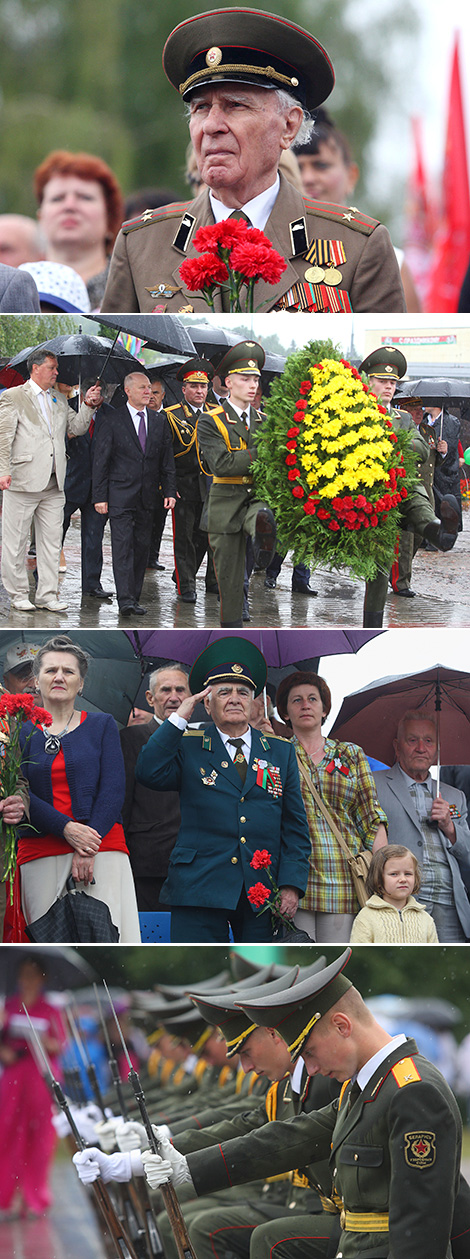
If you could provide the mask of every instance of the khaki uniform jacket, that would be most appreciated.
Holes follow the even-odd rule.
[[[336,1101],[320,1110],[283,1123],[270,1124],[248,1136],[186,1157],[198,1195],[250,1180],[304,1166],[330,1155],[334,1195],[341,1207],[342,1232],[337,1253],[349,1259],[445,1259],[451,1259],[450,1238],[455,1200],[460,1188],[461,1118],[454,1096],[437,1068],[420,1054],[414,1041],[408,1040],[390,1053],[372,1076],[361,1095],[349,1106],[349,1088],[342,1096],[342,1106]]]
[[[66,469],[65,433],[75,436],[84,434],[88,429],[94,410],[82,403],[77,414],[68,404],[64,396],[53,387],[50,391],[52,418],[52,434],[49,429],[29,380],[25,384],[6,390],[0,398],[0,477],[12,475],[11,490],[41,492],[48,484],[53,470],[55,470],[58,487],[63,490]]]
[[[252,466],[257,454],[255,441],[263,418],[254,408],[250,407],[250,426],[249,433],[235,410],[226,402],[223,410],[219,408],[215,415],[203,413],[199,418],[197,429],[198,445],[203,466],[214,477],[226,479],[225,483],[213,482],[210,490],[208,508],[208,525],[210,533],[236,533],[242,528],[246,509],[252,495]],[[239,483],[233,481],[238,477]],[[223,427],[228,439],[223,433]]]
[[[285,296],[287,308],[296,309],[297,305],[292,289],[311,265],[304,257],[312,241],[337,241],[344,247],[346,261],[338,264],[342,277],[336,289],[347,291],[353,311],[401,312],[406,309],[398,265],[388,231],[384,226],[355,209],[310,200],[304,197],[281,175],[281,187],[272,212],[263,230],[273,246],[289,263],[276,286],[260,281],[255,288],[255,307],[264,312],[275,309]],[[152,211],[124,224],[117,238],[102,306],[102,313],[129,311],[207,312],[207,305],[201,294],[188,292],[183,285],[178,271],[184,257],[198,257],[192,243],[198,227],[213,223],[209,194],[207,189],[192,201],[174,204]],[[326,309],[342,310],[341,300],[329,285],[331,305]],[[315,304],[305,309],[324,310],[325,294],[317,291]],[[216,291],[214,302],[216,311],[222,311],[220,292]]]

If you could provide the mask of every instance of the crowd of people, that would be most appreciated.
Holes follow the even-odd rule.
[[[173,943],[269,942],[279,938],[315,940],[325,944],[352,939],[393,943],[462,942],[470,940],[470,838],[465,791],[442,780],[438,789],[429,769],[438,762],[436,717],[429,709],[404,711],[396,731],[394,765],[378,768],[360,747],[321,732],[332,706],[329,686],[318,674],[296,670],[281,681],[270,713],[263,699],[268,669],[261,651],[246,639],[221,637],[202,652],[189,673],[178,661],[159,665],[150,675],[147,688],[148,720],[129,724],[119,732],[112,716],[79,708],[88,657],[67,635],[58,635],[40,645],[12,644],[6,657],[4,678],[17,694],[33,689],[51,724],[23,723],[20,740],[24,750],[21,789],[2,803],[4,818],[18,825],[17,866],[12,896],[4,889],[6,940],[36,939],[35,931],[53,905],[73,887],[106,906],[120,942],[135,943],[141,939],[139,913],[169,913]],[[353,873],[360,853],[368,866],[360,887]]]
[[[253,569],[265,570],[264,588],[274,590],[286,552],[276,549],[276,521],[269,505],[254,491],[253,466],[263,422],[263,346],[255,341],[242,341],[210,359],[188,358],[178,369],[171,388],[182,400],[165,405],[168,382],[157,368],[131,370],[116,391],[84,374],[79,392],[60,382],[60,361],[47,347],[32,349],[27,360],[28,381],[4,390],[0,397],[0,487],[3,491],[2,581],[15,613],[60,612],[68,607],[59,592],[59,574],[65,562],[63,546],[73,514],[80,511],[81,599],[111,602],[115,593],[101,584],[104,528],[109,519],[112,562],[119,616],[130,619],[147,615],[141,596],[146,571],[160,569],[159,552],[168,512],[171,516],[175,565],[173,575],[176,600],[193,605],[197,600],[196,576],[203,569],[206,594],[217,595],[221,626],[235,628],[250,620],[249,583]],[[448,411],[399,395],[410,411],[393,406],[395,392],[408,367],[402,352],[391,345],[370,352],[360,365],[374,396],[387,412],[394,431],[408,430],[420,480],[402,501],[399,556],[390,555],[390,572],[382,567],[366,585],[362,623],[370,627],[381,626],[389,583],[397,596],[413,597],[410,566],[418,546],[445,551],[452,547],[462,526],[460,467],[463,462],[459,420]],[[296,563],[292,575],[292,591],[308,596],[315,595],[306,564]],[[34,527],[35,589],[32,594],[25,560]]]

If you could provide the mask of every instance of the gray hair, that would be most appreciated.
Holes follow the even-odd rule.
[[[38,677],[45,654],[53,652],[60,652],[72,655],[76,658],[81,676],[83,680],[87,672],[89,661],[89,656],[79,645],[74,643],[67,635],[62,634],[48,640],[39,650],[33,662],[33,673],[35,677]]]
[[[147,689],[153,692],[155,685],[160,674],[170,671],[177,671],[187,679],[188,679],[188,672],[184,665],[178,662],[173,661],[156,668],[150,675]]]
[[[288,113],[292,107],[300,108],[302,112],[302,120],[299,129],[291,143],[290,148],[294,145],[304,144],[308,142],[314,129],[314,118],[312,114],[301,105],[300,101],[287,91],[283,89],[263,87],[260,84],[261,90],[269,91],[273,91],[277,101],[278,107],[280,113]],[[189,121],[191,114],[191,104],[196,94],[195,92],[189,101],[184,101],[184,109],[186,120]],[[244,86],[237,83],[236,86]]]
[[[402,738],[406,725],[413,721],[417,721],[432,725],[434,730],[435,736],[437,741],[437,723],[435,713],[423,710],[425,709],[413,710],[409,709],[403,714],[398,724],[396,737],[398,741]]]
[[[141,371],[135,370],[131,372],[126,375],[123,381],[123,387],[125,391],[129,381],[131,381],[134,377],[142,375],[146,377],[150,384],[150,381],[146,371],[143,368]]]
[[[30,375],[33,365],[42,365],[46,359],[50,358],[54,359],[58,362],[56,354],[52,351],[45,349],[36,348],[31,352],[27,359],[27,370]]]

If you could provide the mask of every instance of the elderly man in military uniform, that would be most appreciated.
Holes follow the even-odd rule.
[[[265,359],[264,351],[258,343],[246,341],[237,344],[228,351],[219,366],[220,378],[226,378],[230,398],[225,402],[222,414],[202,414],[199,419],[197,436],[202,465],[213,476],[208,503],[208,519],[209,537],[220,594],[220,619],[223,627],[237,627],[242,625],[246,545],[247,539],[252,538],[255,564],[266,569],[275,551],[276,528],[271,509],[254,498],[252,465],[256,457],[256,441],[263,417],[252,405]]]
[[[163,50],[163,68],[170,82],[189,106],[191,138],[204,189],[193,201],[169,205],[125,223],[115,245],[102,311],[197,311],[207,309],[204,297],[185,288],[179,272],[183,259],[195,256],[194,237],[198,228],[239,215],[264,233],[288,264],[279,281],[272,285],[261,279],[256,286],[256,302],[258,309],[321,312],[362,311],[400,312],[406,309],[399,270],[387,228],[354,207],[335,206],[306,198],[278,172],[281,154],[311,131],[311,112],[328,97],[334,85],[334,72],[328,55],[311,33],[280,16],[237,7],[190,16],[172,31]],[[223,310],[222,293],[215,289],[214,310]]]
[[[407,554],[410,571],[413,552],[414,534],[419,534],[440,550],[446,551],[452,548],[456,540],[459,524],[458,504],[454,496],[449,494],[444,497],[441,520],[435,515],[424,485],[419,483],[401,504],[403,527],[399,536],[399,544],[403,555]],[[399,380],[405,375],[407,368],[406,360],[401,351],[392,346],[383,346],[372,352],[361,363],[359,370],[368,376],[369,386],[389,412],[390,418],[396,431],[404,429],[410,433],[410,444],[419,462],[424,462],[428,455],[428,446],[409,414],[390,406]],[[385,571],[379,573],[374,580],[366,583],[363,624],[368,627],[378,627],[382,625],[384,608],[388,585],[388,575]],[[403,589],[395,590],[398,578],[398,566],[394,562],[391,573],[392,586],[396,593],[403,593]],[[410,542],[404,541],[409,533]]]
[[[172,432],[176,474],[177,496],[173,514],[175,578],[179,595],[183,602],[196,603],[196,575],[208,549],[207,534],[200,527],[202,511],[208,490],[207,481],[199,461],[196,439],[196,427],[200,415],[209,409],[206,405],[209,382],[213,375],[212,365],[203,359],[193,358],[184,363],[175,376],[182,384],[183,402],[172,405],[164,409]],[[206,591],[217,594],[217,585],[211,557],[209,552],[206,575]],[[214,404],[215,413],[223,417],[223,409]]]
[[[258,915],[251,905],[246,892],[263,878],[263,871],[250,866],[255,850],[267,845],[271,858],[270,873],[280,890],[280,913],[292,919],[306,885],[311,848],[294,749],[290,744],[277,736],[260,733],[249,725],[252,700],[265,686],[267,672],[265,658],[250,641],[233,636],[216,640],[197,659],[188,678],[192,693],[152,736],[139,755],[136,770],[137,779],[157,791],[180,791],[181,827],[170,859],[169,874],[160,898],[171,905],[171,937],[173,942],[228,942],[230,923],[235,941],[272,941],[272,930],[269,910]],[[186,729],[198,701],[204,700],[212,722],[203,729]]]
[[[332,1179],[331,1208],[340,1210],[340,1239],[325,1246],[325,1215],[301,1219],[263,1224],[255,1231],[250,1253],[253,1259],[275,1253],[276,1259],[342,1255],[346,1259],[387,1259],[388,1255],[408,1259],[452,1259],[451,1239],[467,1186],[462,1187],[460,1172],[462,1125],[457,1103],[441,1072],[419,1052],[415,1042],[404,1034],[392,1036],[379,1025],[343,972],[351,952],[349,948],[323,971],[272,997],[240,998],[241,1007],[254,1023],[279,1029],[295,1062],[301,1054],[309,1074],[334,1077],[343,1084],[339,1098],[315,1113],[297,1115],[286,1123],[277,1121],[241,1138],[183,1156],[170,1146],[165,1161],[147,1151],[141,1154],[146,1176],[152,1189],[169,1182],[186,1184],[190,1176],[198,1195],[264,1175],[274,1176],[322,1158],[329,1159]],[[468,1205],[465,1236],[468,1247]]]

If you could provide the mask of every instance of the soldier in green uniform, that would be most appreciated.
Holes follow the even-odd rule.
[[[274,518],[270,509],[255,498],[253,492],[252,464],[256,458],[256,442],[263,416],[252,406],[265,358],[264,349],[256,342],[245,341],[237,344],[226,353],[219,366],[219,373],[229,388],[229,399],[225,401],[223,419],[215,413],[201,415],[198,422],[197,438],[202,464],[213,475],[208,504],[209,541],[213,552],[215,569],[220,592],[220,620],[223,627],[239,627],[242,623],[246,546],[247,538],[252,537],[255,563],[265,569],[274,553],[276,533]]]
[[[405,306],[398,265],[387,229],[354,207],[338,206],[306,198],[278,172],[281,154],[310,130],[311,113],[332,91],[335,75],[327,53],[310,33],[281,16],[238,7],[193,15],[178,25],[168,37],[163,54],[163,70],[182,98],[189,103],[191,137],[204,189],[194,200],[151,210],[123,225],[114,252],[101,311],[198,311],[207,309],[204,297],[185,288],[178,270],[186,257],[195,257],[194,238],[197,229],[228,218],[241,209],[249,224],[263,231],[288,264],[276,285],[261,279],[256,286],[256,305],[260,310],[401,312]],[[223,309],[220,289],[215,290],[214,309]]]
[[[148,1182],[153,1189],[169,1181],[185,1183],[189,1175],[198,1194],[267,1174],[276,1174],[329,1157],[333,1188],[331,1197],[340,1209],[341,1239],[325,1252],[346,1259],[430,1259],[452,1259],[451,1240],[455,1204],[461,1193],[460,1167],[462,1124],[457,1102],[439,1070],[420,1053],[414,1041],[403,1035],[391,1037],[377,1022],[343,972],[352,951],[348,948],[335,962],[289,991],[267,999],[242,1000],[242,1009],[259,1024],[279,1029],[295,1060],[301,1055],[310,1074],[337,1078],[343,1085],[339,1099],[318,1111],[297,1116],[285,1123],[278,1121],[244,1137],[184,1157],[172,1148],[167,1161],[144,1151],[142,1158]],[[278,1238],[279,1223],[263,1225],[255,1232],[252,1259],[267,1255],[273,1227],[278,1235],[274,1242],[276,1256],[324,1256],[323,1218],[305,1220],[309,1242],[293,1227]]]
[[[175,376],[182,382],[183,403],[170,405],[165,411],[172,433],[176,475],[177,496],[173,514],[175,576],[179,597],[186,603],[196,603],[196,575],[207,551],[208,545],[207,535],[200,527],[202,511],[208,490],[207,481],[199,461],[196,440],[196,428],[199,416],[207,410],[206,401],[209,382],[213,375],[212,365],[203,359],[193,358],[184,363]],[[211,557],[208,552],[206,579],[206,591],[217,594],[217,585]],[[223,415],[222,409],[215,404],[213,409],[218,416]]]
[[[403,527],[398,537],[404,573],[408,567],[411,575],[414,534],[419,534],[440,550],[447,551],[454,545],[457,535],[459,522],[458,505],[454,495],[446,495],[442,523],[434,513],[425,486],[420,483],[401,504]],[[380,400],[389,410],[390,418],[396,431],[404,429],[410,433],[411,449],[415,452],[418,462],[424,462],[428,455],[428,445],[408,413],[390,406],[398,380],[403,377],[407,369],[406,359],[400,350],[392,346],[383,346],[370,353],[361,364],[359,370],[368,376],[369,384]],[[384,608],[388,587],[389,574],[384,571],[379,573],[374,580],[366,583],[363,624],[368,627],[378,627],[382,625]],[[406,594],[406,580],[398,582],[398,567],[394,561],[391,574],[392,584],[395,593]]]

